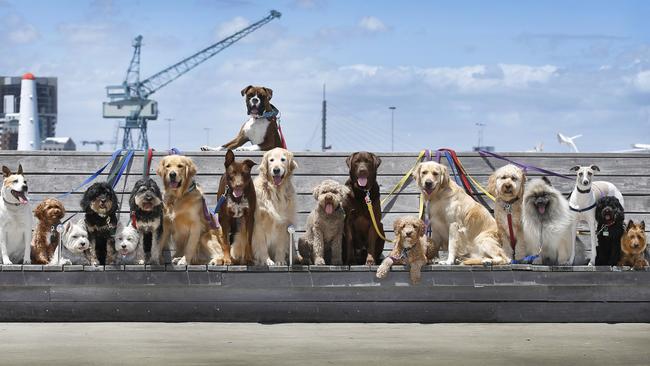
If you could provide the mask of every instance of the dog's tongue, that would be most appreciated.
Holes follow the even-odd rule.
[[[282,180],[282,176],[275,176],[273,177],[274,183],[277,187],[278,186],[281,184]]]
[[[242,196],[243,194],[243,190],[242,188],[238,188],[233,190],[233,196],[236,198],[238,198]]]
[[[23,195],[19,195],[18,197],[20,204],[24,205],[28,204],[28,199]]]
[[[366,177],[358,177],[357,180],[358,185],[361,187],[365,187],[367,184],[368,178]]]
[[[546,207],[547,206],[542,205],[538,205],[537,208],[539,213],[543,215],[545,213]]]
[[[174,182],[170,182],[170,187],[173,188],[177,188],[179,187],[179,183],[175,181]]]
[[[252,108],[251,111],[251,115],[259,115],[259,110],[256,108]]]
[[[334,208],[332,204],[327,204],[325,207],[325,212],[328,214],[332,214],[334,210]]]

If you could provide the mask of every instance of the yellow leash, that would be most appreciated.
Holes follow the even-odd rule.
[[[411,176],[414,170],[417,165],[425,155],[425,150],[422,150],[419,154],[414,164],[393,188],[385,198],[381,200],[382,208],[392,195],[397,191],[401,189]]]
[[[482,186],[469,174],[460,161],[458,157],[458,161],[463,174],[472,181],[476,187],[480,190],[489,198],[494,202],[496,201],[495,197],[492,195]]]
[[[374,213],[372,206],[372,202],[370,198],[370,192],[368,191],[366,192],[365,201],[370,217],[374,228],[379,237],[388,242],[392,243],[395,241],[387,239],[381,232],[381,231],[378,226]]]

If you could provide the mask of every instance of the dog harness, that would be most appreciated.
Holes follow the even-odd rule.
[[[393,256],[388,257],[395,263],[400,262],[404,259],[404,260],[408,258],[408,252],[413,248],[411,247],[408,248],[404,247],[399,257]]]

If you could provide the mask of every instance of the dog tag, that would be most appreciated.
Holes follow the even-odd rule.
[[[606,237],[610,236],[609,235],[609,232],[606,228],[603,232],[603,236]]]
[[[62,224],[58,224],[56,227],[56,231],[59,233],[61,233],[65,230],[64,229]]]

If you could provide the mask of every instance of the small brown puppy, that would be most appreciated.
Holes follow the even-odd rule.
[[[219,242],[219,229],[213,229],[212,220],[208,210],[201,189],[193,179],[197,171],[195,165],[191,159],[185,156],[177,155],[168,155],[161,160],[157,169],[157,174],[162,178],[164,189],[164,195],[163,199],[165,209],[163,231],[160,246],[164,248],[169,239],[172,238],[176,249],[176,256],[171,262],[176,265],[197,264],[222,264],[223,256]]]
[[[256,208],[256,194],[251,175],[251,169],[256,163],[249,159],[242,161],[235,161],[235,156],[231,149],[227,151],[224,164],[226,170],[220,180],[218,191],[218,197],[226,196],[219,210],[219,220],[222,238],[221,243],[224,255],[224,265],[232,265],[231,250],[231,241],[234,246],[232,255],[237,263],[253,265],[252,240],[254,225],[254,216]]]
[[[647,244],[647,240],[645,232],[645,222],[641,221],[639,224],[635,224],[631,219],[627,225],[625,233],[621,240],[621,257],[618,263],[619,266],[631,266],[638,270],[649,266],[649,262],[645,259],[644,254]]]
[[[58,231],[56,231],[56,226],[60,224],[61,220],[65,215],[65,209],[62,202],[53,198],[48,198],[41,202],[34,210],[34,215],[38,220],[31,243],[32,248],[31,255],[33,264],[48,264],[50,261],[60,241],[60,236]]]
[[[389,256],[385,258],[376,273],[377,278],[385,278],[393,264],[403,265],[408,264],[410,268],[410,277],[413,284],[419,283],[421,276],[421,267],[427,263],[426,252],[427,242],[425,236],[425,227],[423,221],[414,216],[405,216],[394,221],[395,245]]]
[[[360,264],[373,265],[379,262],[384,246],[384,241],[377,233],[372,223],[365,200],[368,194],[372,203],[372,207],[379,231],[384,235],[383,225],[381,221],[382,217],[380,205],[380,195],[379,186],[376,180],[377,176],[377,170],[381,163],[381,159],[373,153],[363,151],[353,153],[346,159],[346,163],[349,168],[349,178],[345,184],[350,190],[351,194],[345,205],[346,218],[344,231],[345,243],[344,255],[347,263],[353,265]]]

